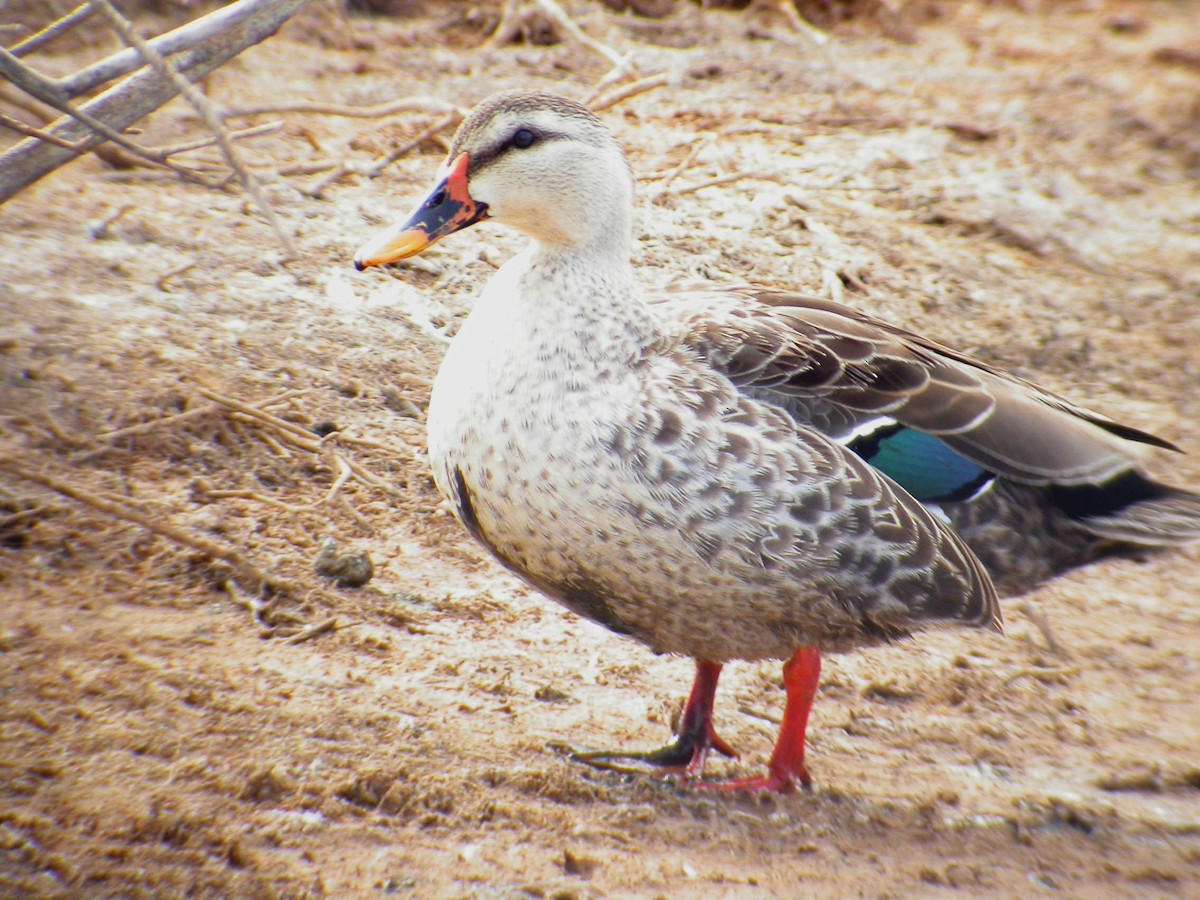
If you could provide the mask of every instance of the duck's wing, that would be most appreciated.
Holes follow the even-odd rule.
[[[885,435],[894,454],[923,459],[929,477],[968,482],[982,472],[1029,484],[1094,485],[1133,470],[1145,445],[1175,449],[1169,442],[1109,419],[940,344],[832,302],[800,294],[745,288],[716,291],[690,291],[664,295],[660,308],[680,325],[680,341],[744,390],[799,414],[838,441],[866,440]]]

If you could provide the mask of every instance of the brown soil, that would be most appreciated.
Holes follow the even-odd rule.
[[[553,752],[549,742],[652,747],[666,738],[692,674],[687,660],[659,658],[541,599],[490,562],[441,506],[423,462],[423,411],[440,354],[481,284],[522,238],[485,224],[392,275],[350,269],[357,244],[422,194],[445,146],[431,139],[374,180],[348,175],[315,199],[299,191],[321,176],[279,174],[280,167],[331,157],[364,163],[426,127],[435,117],[409,111],[380,121],[285,113],[283,130],[242,144],[302,257],[282,265],[279,243],[247,197],[82,160],[53,174],[0,210],[0,458],[0,783],[0,895],[59,897],[810,897],[1200,895],[1200,621],[1196,548],[1095,565],[1006,606],[1007,636],[938,632],[898,646],[829,659],[810,734],[815,792],[759,802],[581,767]],[[924,2],[903,21],[852,19],[827,50],[818,50],[767,3],[736,12],[682,4],[666,19],[644,20],[578,1],[567,6],[587,33],[634,57],[639,74],[669,71],[674,81],[605,111],[643,179],[639,259],[648,280],[754,281],[825,292],[950,342],[1192,450],[1200,446],[1200,86],[1200,20],[1187,2],[1045,3],[1040,8]],[[496,12],[460,4],[405,4],[406,18],[343,17],[320,5],[210,78],[207,93],[227,106],[308,98],[365,105],[420,94],[467,106],[498,87],[541,86],[584,97],[610,65],[578,42],[485,46]],[[718,697],[717,726],[744,756],[712,765],[714,775],[755,771],[768,755],[782,701],[778,665],[732,665]],[[288,584],[258,612],[251,579],[213,558],[13,473],[12,460],[86,497],[112,501],[217,544]],[[324,534],[374,559],[374,579],[346,589],[312,570]],[[203,132],[190,108],[175,102],[144,123],[143,143],[166,145]],[[1200,484],[1197,457],[1161,453],[1151,465],[1179,484]],[[103,41],[33,60],[61,72],[113,45]],[[234,411],[227,399],[268,407],[296,430]],[[707,143],[662,195],[659,177],[682,164],[699,140]],[[741,180],[689,192],[680,190],[735,171]],[[155,32],[168,24],[154,11],[138,23]]]

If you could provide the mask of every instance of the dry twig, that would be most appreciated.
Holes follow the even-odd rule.
[[[94,14],[95,10],[89,3],[83,3],[67,14],[34,34],[24,39],[17,44],[9,48],[9,52],[18,57],[24,56],[44,46]]]
[[[70,100],[69,96],[53,83],[26,65],[6,50],[0,49],[0,73],[6,76],[17,86],[42,103],[74,119],[93,131],[96,135],[117,145],[139,158],[154,166],[169,169],[188,180],[212,187],[210,182],[188,169],[176,165],[163,158],[156,150],[144,147],[128,138],[102,120],[92,115],[84,108],[77,108]],[[53,135],[57,140],[47,141],[48,133],[40,133],[34,137],[61,149],[76,153],[81,152],[89,146],[88,142],[67,140],[58,135]]]
[[[333,170],[301,191],[309,196],[319,200],[330,185],[347,174],[360,174],[376,178],[384,168],[436,135],[458,124],[462,117],[461,111],[456,110],[440,119],[413,138],[384,155],[365,165],[343,162],[334,164]]]
[[[228,408],[260,425],[270,429],[287,444],[301,450],[319,455],[323,452],[325,444],[334,440],[350,444],[361,443],[365,445],[379,447],[380,445],[335,432],[320,440],[307,429],[266,412],[261,408],[218,393],[206,387],[197,386],[197,391],[205,398]],[[335,456],[339,463],[344,463],[353,474],[356,480],[369,487],[377,489],[397,499],[403,499],[406,495],[354,460],[346,457]],[[401,456],[397,448],[387,447],[388,452]]]
[[[29,137],[33,137],[66,149],[73,150],[78,149],[76,144],[64,140],[46,131],[34,127],[0,113],[0,125]]]
[[[210,130],[229,165],[236,173],[243,186],[252,197],[281,242],[287,259],[296,258],[297,252],[291,238],[284,230],[257,179],[242,162],[217,111],[206,96],[162,57],[149,43],[136,34],[130,22],[119,13],[109,0],[90,0],[112,27],[130,47],[136,49],[151,66],[172,83],[178,91],[197,112]]]
[[[674,195],[683,195],[711,187],[727,184],[749,177],[753,177],[759,180],[772,181],[779,181],[779,175],[772,173],[764,173],[744,171],[720,175],[699,183],[677,187],[665,192]]]
[[[20,142],[0,156],[0,202],[6,200],[77,155],[99,147],[114,133],[122,141],[119,133],[178,94],[176,84],[152,68],[137,72],[80,107],[67,113],[68,117],[45,129],[70,146],[32,138]],[[308,0],[239,0],[155,39],[150,43],[162,53],[180,52],[175,67],[195,82],[246,48],[266,39]],[[132,48],[66,78],[48,83],[52,93],[60,97],[76,95],[110,79],[143,66],[141,55]],[[6,75],[22,69],[20,61],[8,51],[0,50],[0,69]],[[217,187],[186,169],[179,170],[167,162],[166,167],[182,177]],[[43,89],[49,81],[34,72],[35,79]]]
[[[457,114],[461,117],[466,114],[464,110],[442,100],[431,97],[413,96],[370,106],[359,106],[312,102],[295,102],[230,108],[224,111],[225,118],[245,117],[263,114],[278,114],[296,112],[314,115],[325,115],[356,118],[381,118],[401,112],[421,112],[440,115]]]
[[[286,581],[261,569],[246,559],[233,547],[220,544],[208,538],[167,522],[159,520],[119,502],[105,498],[61,478],[27,468],[11,459],[2,459],[0,466],[22,479],[40,485],[116,519],[136,524],[175,543],[191,548],[212,559],[227,563],[234,575],[253,585],[256,591],[265,590],[294,592],[295,588]]]
[[[597,53],[605,57],[614,67],[625,67],[628,61],[618,52],[589,36],[575,23],[555,0],[535,0],[538,5],[575,40]]]
[[[671,77],[665,72],[638,79],[589,104],[593,112],[601,112],[625,100],[669,83]]]
[[[1072,653],[1063,645],[1059,642],[1054,634],[1047,617],[1039,611],[1029,601],[1022,601],[1017,608],[1038,628],[1046,642],[1048,650],[1055,656],[1061,659],[1070,660],[1074,658]]]
[[[337,623],[336,617],[331,617],[321,622],[307,625],[297,633],[287,638],[286,643],[290,645],[298,645],[323,634],[335,632],[341,630]]]

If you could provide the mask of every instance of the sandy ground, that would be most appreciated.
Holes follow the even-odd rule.
[[[241,144],[301,255],[283,265],[279,243],[247,197],[82,159],[0,208],[0,895],[28,897],[623,897],[1200,896],[1200,623],[1197,549],[1096,564],[1006,607],[1007,636],[938,632],[898,646],[829,659],[810,731],[814,792],[765,801],[693,794],[673,784],[582,768],[550,749],[556,739],[600,747],[655,746],[665,739],[691,679],[689,661],[656,657],[539,597],[490,562],[441,506],[421,456],[429,379],[480,285],[522,240],[491,225],[455,237],[406,270],[355,274],[348,262],[358,243],[422,194],[445,146],[432,138],[374,179],[350,174],[310,197],[321,174],[289,174],[287,167],[330,158],[364,164],[429,127],[437,115],[406,111],[380,120],[269,113],[240,122],[284,121],[279,132]],[[1037,6],[923,3],[901,22],[853,19],[820,51],[766,5],[738,13],[685,5],[665,20],[636,19],[582,1],[566,4],[581,28],[634,60],[635,77],[667,72],[672,82],[605,111],[642,178],[640,262],[647,280],[755,281],[824,292],[936,336],[1194,451],[1200,446],[1200,19],[1192,2],[1041,3]],[[611,66],[577,41],[484,46],[496,9],[408,3],[408,18],[343,17],[319,2],[283,31],[210,77],[207,93],[226,106],[305,100],[367,105],[419,94],[466,107],[498,87],[541,86],[584,98]],[[716,724],[743,759],[713,765],[713,774],[748,773],[765,762],[782,705],[778,665],[733,664],[721,686]],[[372,558],[375,576],[362,588],[343,587],[312,569],[323,535]],[[203,132],[191,110],[175,103],[144,122],[143,142],[166,145]],[[58,73],[113,47],[107,38],[32,60]],[[1196,455],[1160,454],[1152,466],[1179,484],[1200,484]],[[128,521],[130,514],[192,536],[192,547]],[[246,567],[270,574],[283,588],[267,603]]]

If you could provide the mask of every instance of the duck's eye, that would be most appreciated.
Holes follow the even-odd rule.
[[[527,149],[535,143],[536,137],[532,130],[523,128],[516,131],[511,138],[511,145],[518,149]]]

